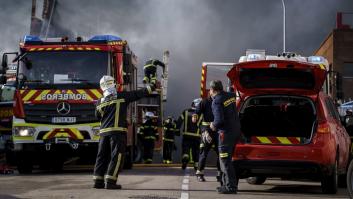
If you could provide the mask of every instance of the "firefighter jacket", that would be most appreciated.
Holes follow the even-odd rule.
[[[158,129],[158,125],[156,121],[155,123],[152,119],[148,119],[141,125],[139,135],[140,133],[141,138],[143,138],[145,140],[158,140],[159,138]]]
[[[96,110],[96,117],[100,120],[101,124],[99,132],[101,136],[110,135],[113,133],[118,133],[127,132],[128,123],[127,120],[127,110],[129,103],[133,102],[150,94],[152,91],[150,87],[145,88],[135,91],[130,91],[118,92],[117,95],[110,95],[100,99],[97,103]]]
[[[236,103],[236,98],[234,93],[226,92],[222,91],[214,97],[212,104],[212,109],[214,117],[213,124],[216,128],[218,130],[220,130],[231,133],[238,137],[240,136],[240,123],[237,112],[235,101]]]
[[[203,118],[200,126],[201,132],[207,131],[211,132],[210,125],[210,124],[214,119],[212,111],[212,98],[210,97],[202,99],[202,101],[196,107],[196,114]]]
[[[177,128],[180,129],[180,127],[182,132],[183,138],[199,139],[200,137],[200,133],[199,126],[202,119],[203,118],[199,117],[197,122],[195,123],[192,122],[192,115],[196,113],[194,109],[185,109],[179,117],[177,123]]]
[[[146,61],[145,66],[144,64],[144,69],[152,67],[156,68],[157,66],[158,65],[162,67],[163,68],[165,68],[165,64],[162,62],[158,60],[154,59]]]
[[[176,124],[175,122],[170,122],[172,123],[165,123],[163,127],[164,127],[164,132],[163,141],[170,142],[174,142],[174,137],[175,135],[179,135],[179,129],[177,129]]]

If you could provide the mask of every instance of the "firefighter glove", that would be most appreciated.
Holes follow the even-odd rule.
[[[203,143],[209,143],[209,145],[212,141],[212,137],[210,135],[208,131],[206,131],[202,133],[202,139]]]

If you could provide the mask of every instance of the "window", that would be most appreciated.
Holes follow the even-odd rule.
[[[336,107],[330,98],[326,98],[325,103],[330,116],[331,117],[338,121],[340,120],[339,114]]]

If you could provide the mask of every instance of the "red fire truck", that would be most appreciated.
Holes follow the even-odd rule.
[[[99,88],[99,81],[102,76],[107,74],[116,78],[118,91],[137,89],[137,58],[128,46],[127,42],[116,36],[110,35],[96,35],[86,41],[80,37],[71,42],[68,38],[48,39],[44,40],[35,36],[25,36],[20,46],[20,50],[14,60],[17,64],[13,113],[13,119],[12,138],[13,146],[12,150],[15,162],[20,173],[31,173],[34,164],[44,168],[59,169],[67,162],[75,157],[79,163],[86,163],[95,159],[99,134],[99,122],[95,116],[95,103],[102,96],[102,92]],[[127,155],[125,161],[126,167],[132,167],[132,159],[136,125],[134,124],[136,112],[136,104],[131,104],[129,109],[127,118],[129,124]],[[4,53],[2,65],[4,72],[8,64],[8,53]]]

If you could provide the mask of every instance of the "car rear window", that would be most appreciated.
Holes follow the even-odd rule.
[[[239,76],[240,80],[240,84],[245,88],[290,88],[305,89],[312,90],[315,86],[315,78],[310,70],[306,69],[307,70],[303,70],[288,68],[281,69],[275,68],[261,68],[257,69],[242,69]]]

